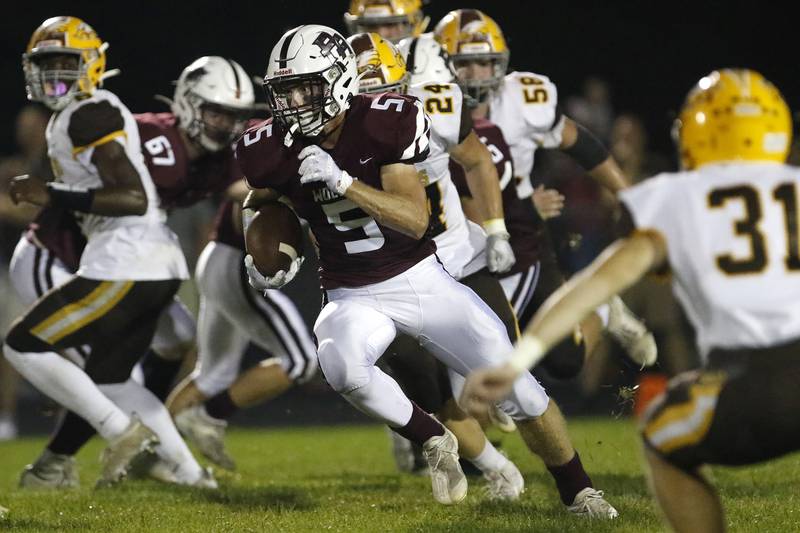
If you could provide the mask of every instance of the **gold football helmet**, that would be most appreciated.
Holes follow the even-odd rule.
[[[404,58],[398,49],[390,42],[375,33],[360,33],[347,38],[348,42],[355,52],[359,77],[359,93],[397,92],[402,94],[407,91],[409,76]]]
[[[105,51],[109,45],[101,40],[93,28],[79,18],[67,16],[48,18],[34,32],[22,59],[26,82],[26,87],[29,99],[43,103],[53,110],[60,110],[67,106],[72,100],[80,95],[91,95],[102,83],[104,79],[114,75],[117,71],[105,72],[106,60]]]
[[[792,130],[792,120],[788,106],[777,88],[756,71],[745,69],[726,69],[715,71],[700,79],[688,95],[673,129],[673,135],[676,139],[683,168],[693,169],[709,163],[745,160],[785,162],[789,152]]]
[[[449,12],[435,27],[434,36],[448,54],[458,77],[459,82],[467,93],[478,101],[484,101],[490,92],[499,86],[507,71],[510,53],[501,29],[493,19],[477,9],[460,9]],[[492,72],[487,79],[479,79],[468,72],[466,66],[472,62],[491,62]]]
[[[424,32],[430,20],[422,14],[422,0],[352,0],[348,12],[344,14],[344,20],[350,34],[369,32],[377,33],[386,39],[396,43],[405,37],[417,36]],[[396,29],[389,26],[399,25]]]

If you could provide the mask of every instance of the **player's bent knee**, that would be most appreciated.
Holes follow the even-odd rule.
[[[547,409],[550,400],[544,389],[536,380],[532,375],[526,373],[519,377],[515,383],[511,393],[504,401],[500,403],[500,408],[510,416],[513,420],[523,420],[540,417]]]
[[[335,341],[329,338],[321,341],[318,348],[319,364],[325,379],[333,389],[341,394],[345,394],[364,386],[369,382],[370,375],[367,369],[365,358],[359,358],[357,353],[345,354],[335,346]]]

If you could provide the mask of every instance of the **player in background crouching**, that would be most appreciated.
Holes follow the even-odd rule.
[[[477,409],[506,395],[517,374],[534,364],[600,302],[634,284],[647,273],[671,274],[673,289],[696,330],[698,349],[705,361],[705,369],[682,373],[669,382],[668,390],[648,409],[641,429],[652,490],[671,527],[680,532],[723,532],[726,526],[719,497],[700,469],[705,464],[740,465],[762,462],[800,449],[800,392],[800,286],[795,279],[800,268],[797,213],[800,171],[785,164],[792,130],[790,111],[778,90],[756,71],[725,69],[704,76],[689,93],[674,128],[684,171],[656,176],[620,193],[626,216],[628,236],[612,244],[599,258],[547,300],[519,342],[510,361],[501,367],[477,372],[468,377],[462,401]]]
[[[318,367],[316,349],[308,329],[295,304],[279,290],[257,290],[249,285],[243,265],[245,246],[242,233],[241,202],[246,197],[243,190],[237,201],[229,200],[220,206],[211,240],[200,255],[195,276],[200,294],[200,311],[198,325],[198,361],[194,372],[172,392],[167,403],[179,429],[205,456],[216,464],[230,470],[235,469],[235,462],[225,449],[224,438],[228,419],[238,410],[263,403],[283,393],[295,384],[304,383],[313,377]],[[239,375],[241,364],[248,342],[253,342],[270,356]]]

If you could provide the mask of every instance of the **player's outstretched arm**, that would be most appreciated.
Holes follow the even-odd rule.
[[[613,296],[634,284],[647,273],[661,266],[666,260],[666,244],[659,233],[649,231],[635,233],[610,245],[592,264],[577,274],[546,300],[520,338],[506,364],[501,367],[477,371],[469,375],[461,397],[462,406],[474,413],[483,412],[488,404],[494,403],[507,395],[517,376],[538,363],[553,346],[572,333],[577,325],[596,308]]]
[[[630,185],[628,180],[602,142],[584,127],[566,116],[562,133],[562,141],[559,148],[569,155],[585,169],[586,169],[591,177],[614,193],[626,188]]]

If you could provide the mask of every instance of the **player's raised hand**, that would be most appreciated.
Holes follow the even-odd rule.
[[[515,381],[519,375],[519,370],[506,363],[502,366],[482,369],[471,372],[467,377],[461,396],[459,404],[471,414],[478,415],[486,413],[490,406],[505,398],[510,392]]]
[[[534,205],[541,218],[545,220],[559,216],[563,210],[565,198],[557,189],[545,189],[544,185],[540,185],[533,191],[532,200]]]
[[[30,203],[39,206],[47,206],[50,202],[50,195],[45,182],[35,177],[25,174],[13,178],[10,183],[9,188],[9,194],[14,204],[18,204],[22,202]]]
[[[302,161],[299,168],[300,180],[303,184],[318,182],[323,182],[333,192],[343,195],[353,182],[353,178],[345,171],[341,170],[330,155],[317,145],[306,146],[299,154],[298,157]]]

